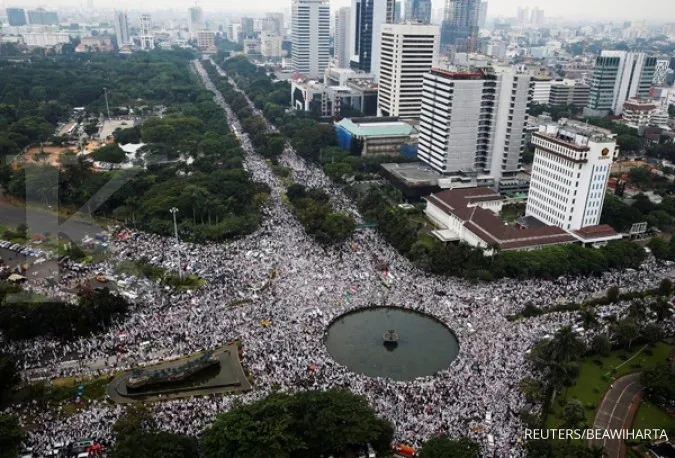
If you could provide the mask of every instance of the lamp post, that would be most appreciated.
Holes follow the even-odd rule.
[[[107,113],[108,119],[110,119],[110,114],[108,101],[107,92],[107,88],[105,87],[103,88],[105,97]]]
[[[179,248],[179,243],[177,227],[176,215],[179,210],[176,207],[172,207],[170,210],[173,216],[174,229],[175,233],[176,243],[176,251],[178,263],[178,269],[179,277],[182,281],[182,277],[181,262]]]

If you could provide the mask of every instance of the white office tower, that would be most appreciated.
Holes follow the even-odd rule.
[[[188,29],[191,40],[192,39],[198,38],[197,33],[205,27],[204,23],[203,12],[202,8],[198,6],[195,6],[188,9]]]
[[[422,104],[422,86],[425,73],[437,66],[439,50],[440,34],[440,26],[407,23],[403,24],[383,24],[381,30],[381,42],[379,76],[378,107],[378,115],[383,116],[397,116],[405,118],[419,118]]]
[[[120,11],[114,11],[114,28],[117,39],[118,48],[131,43],[129,31],[128,20],[126,12]]]
[[[349,46],[350,34],[350,7],[342,7],[337,10],[335,14],[334,45],[334,55],[336,63],[339,68],[348,68],[351,54]]]
[[[616,116],[620,115],[626,100],[633,98],[647,98],[653,81],[657,58],[649,57],[643,53],[634,53],[623,51],[603,51],[596,59],[595,67],[590,84],[589,102],[583,113],[588,116],[606,116],[611,110]]]
[[[509,69],[463,72],[455,72],[433,69],[424,76],[418,152],[418,158],[443,174],[470,173],[488,174],[497,184],[503,179],[513,178],[521,169],[521,155],[524,144],[526,119],[531,96],[530,82],[532,78],[527,74],[521,74]]]
[[[532,136],[532,143],[535,149],[526,213],[550,225],[555,225],[566,230],[574,230],[599,224],[608,180],[612,163],[618,152],[614,135],[594,127],[572,122],[563,122],[559,124],[542,125]]]
[[[140,42],[142,50],[152,50],[154,47],[154,38],[152,34],[152,29],[151,16],[148,14],[142,14],[140,18]]]
[[[311,78],[317,78],[321,76],[328,65],[330,57],[330,9],[328,0],[294,0],[292,6],[292,67],[295,72],[299,72]]]

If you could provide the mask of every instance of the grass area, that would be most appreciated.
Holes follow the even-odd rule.
[[[633,430],[662,429],[667,431],[671,431],[675,430],[675,418],[671,416],[664,410],[647,400],[643,400],[636,414],[632,427]]]
[[[574,384],[557,397],[546,420],[547,428],[557,428],[564,422],[561,417],[562,409],[568,399],[579,399],[586,408],[586,420],[588,425],[592,425],[597,409],[601,402],[606,391],[614,380],[624,375],[655,367],[666,361],[673,349],[672,345],[660,342],[641,351],[642,347],[635,347],[631,353],[623,350],[614,351],[605,357],[593,357],[586,360],[581,364],[579,376]],[[627,362],[627,360],[637,354],[634,358]]]

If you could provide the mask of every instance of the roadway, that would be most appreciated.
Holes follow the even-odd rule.
[[[616,431],[630,427],[632,423],[632,417],[635,411],[633,407],[639,405],[642,388],[639,372],[616,379],[606,394],[594,420],[593,429]],[[606,438],[590,441],[592,445],[604,447],[607,458],[623,458],[627,456],[627,450],[624,441],[620,438],[615,439]]]

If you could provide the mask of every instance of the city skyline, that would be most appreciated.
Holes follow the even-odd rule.
[[[563,18],[587,20],[600,18],[604,21],[621,20],[645,20],[657,23],[668,22],[675,17],[675,6],[667,0],[650,0],[638,3],[627,0],[618,0],[612,4],[612,8],[608,9],[605,4],[598,1],[588,2],[581,0],[570,0],[564,3],[553,3],[542,0],[501,0],[497,1],[489,1],[488,13],[490,17],[500,16],[507,17],[516,17],[517,7],[539,8],[544,10],[547,18]],[[246,9],[239,10],[240,6],[226,5],[217,0],[202,0],[197,3],[205,11],[241,13],[252,12],[263,12],[290,9],[291,2],[287,0],[249,0],[246,4]],[[167,0],[160,2],[146,2],[141,9],[138,3],[131,0],[97,0],[94,4],[96,9],[126,9],[151,12],[157,10],[186,10],[196,4],[192,1],[180,0]],[[28,8],[87,8],[87,3],[83,0],[53,0],[47,6],[43,0],[8,0],[3,3],[3,8],[11,7]],[[350,0],[330,0],[330,8],[334,11],[343,6],[350,6]],[[445,0],[432,0],[432,10],[444,8]]]

